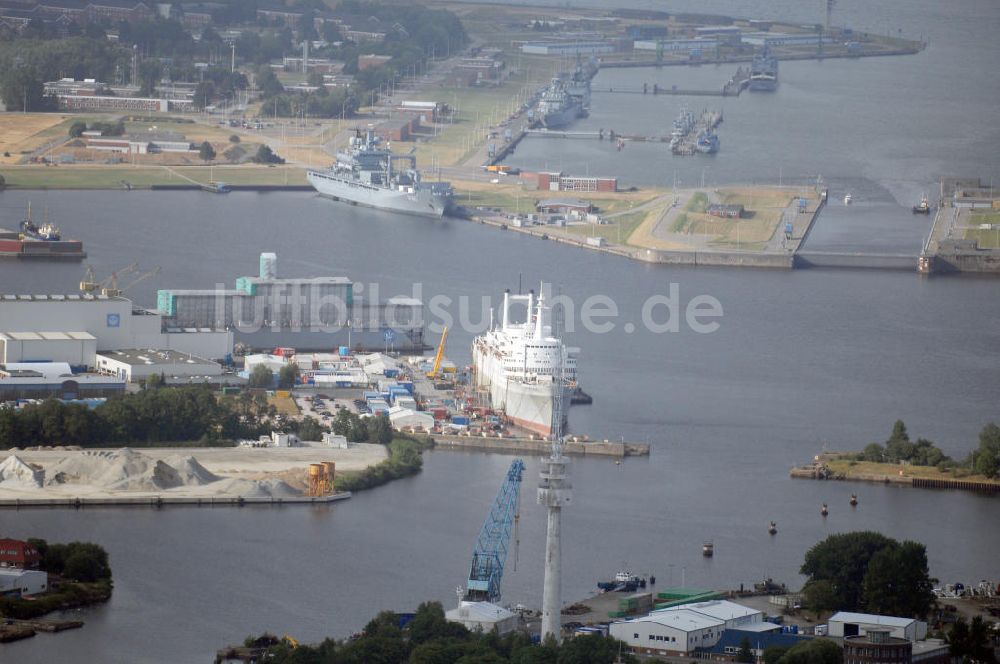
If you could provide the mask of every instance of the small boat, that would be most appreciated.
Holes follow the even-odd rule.
[[[620,583],[627,583],[631,581],[635,578],[633,574],[628,570],[622,570],[617,572],[615,576],[615,582]]]
[[[929,200],[926,194],[923,194],[921,200],[919,204],[913,206],[912,210],[914,214],[929,214],[930,210]]]
[[[714,546],[713,542],[709,541],[704,543],[702,551],[704,557],[712,557],[714,554]]]
[[[851,193],[847,193],[844,197],[844,203],[845,205],[849,205],[851,204],[853,199]]]
[[[823,503],[821,509],[821,514],[824,518],[827,516],[829,511],[826,503]]]
[[[857,506],[858,502],[858,499],[856,494],[851,494],[850,500],[849,502],[852,507]]]
[[[775,535],[777,532],[777,527],[775,522],[771,520],[769,527],[768,526],[768,531],[770,535]]]

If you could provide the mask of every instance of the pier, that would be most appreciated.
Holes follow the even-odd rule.
[[[547,455],[551,453],[551,441],[522,438],[493,438],[478,436],[440,435],[434,435],[435,449],[447,449],[492,452],[502,452],[514,454],[528,454]],[[634,443],[622,441],[596,441],[588,442],[568,440],[563,443],[562,452],[574,456],[624,458],[630,456],[648,456],[650,452],[650,445],[645,443]]]
[[[605,89],[592,89],[591,94],[628,94],[662,96],[711,96],[722,97],[739,96],[749,86],[750,78],[750,72],[748,68],[740,66],[728,82],[719,89],[701,89],[679,88],[677,86],[663,87],[658,84],[643,83],[642,87],[609,87]]]

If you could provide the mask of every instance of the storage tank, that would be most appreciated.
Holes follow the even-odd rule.
[[[325,487],[326,493],[330,494],[334,493],[335,481],[335,462],[329,461],[322,463],[325,473]]]
[[[277,279],[277,257],[275,253],[260,253],[259,270],[259,276],[263,279]]]

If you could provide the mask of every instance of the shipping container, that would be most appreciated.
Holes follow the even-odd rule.
[[[0,251],[7,252],[11,252],[20,253],[24,244],[19,240],[0,240]]]
[[[461,425],[468,425],[470,421],[468,417],[460,416],[456,416],[451,419],[452,424]]]

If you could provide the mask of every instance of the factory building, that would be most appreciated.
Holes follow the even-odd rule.
[[[576,42],[527,42],[521,45],[521,51],[526,54],[567,56],[608,54],[617,51],[614,43],[606,41],[578,41]]]
[[[87,367],[97,352],[97,340],[93,335],[82,331],[69,331],[65,332],[0,332],[0,364],[5,365],[24,362],[64,362],[75,367]]]
[[[712,600],[656,610],[647,616],[610,624],[610,635],[623,641],[637,654],[685,656],[699,649],[711,648],[717,644],[725,630],[750,629],[757,631],[754,626],[763,623],[764,612],[724,600]]]
[[[189,354],[171,350],[123,349],[99,353],[97,359],[97,368],[100,373],[120,378],[128,382],[145,379],[153,375],[161,375],[169,382],[175,382],[179,379],[206,379],[221,375],[223,367],[218,363]]]
[[[842,638],[857,636],[863,636],[870,631],[879,631],[888,630],[891,637],[905,639],[911,642],[922,640],[926,638],[927,626],[925,622],[910,618],[896,617],[848,612],[837,612],[828,621],[829,637]]]
[[[635,619],[611,623],[609,630],[611,636],[624,642],[631,652],[642,655],[671,656],[686,656],[698,648],[711,647],[718,641],[724,629],[725,622],[684,608],[669,612],[659,612]]]
[[[4,328],[0,335],[0,358],[6,366],[23,362],[63,362],[76,371],[97,368],[98,353],[127,349],[142,349],[171,350],[203,358],[222,359],[232,354],[233,337],[231,332],[207,326],[169,326],[160,312],[136,308],[128,298],[89,294],[58,295],[0,295],[0,318]]]
[[[715,39],[710,39],[700,38],[695,39],[655,40],[638,40],[634,41],[633,46],[634,50],[638,50],[664,52],[689,52],[693,50],[715,50],[720,43]]]
[[[365,300],[355,296],[355,284],[345,277],[278,278],[275,254],[262,254],[259,277],[238,277],[235,289],[193,290],[164,289],[158,292],[158,308],[165,315],[167,324],[182,328],[214,327],[233,330],[236,339],[256,348],[288,346],[305,349],[326,349],[342,346],[376,349],[400,349],[423,348],[423,303],[418,299],[407,297],[391,297],[382,302]]]
[[[104,398],[123,393],[125,389],[125,381],[121,379],[92,373],[74,373],[69,364],[64,362],[27,362],[0,364],[0,402],[24,399],[35,399],[58,398],[67,400],[89,398]]]
[[[560,172],[538,172],[538,189],[552,191],[599,192],[617,192],[618,184],[617,178],[578,176],[565,175]]]

